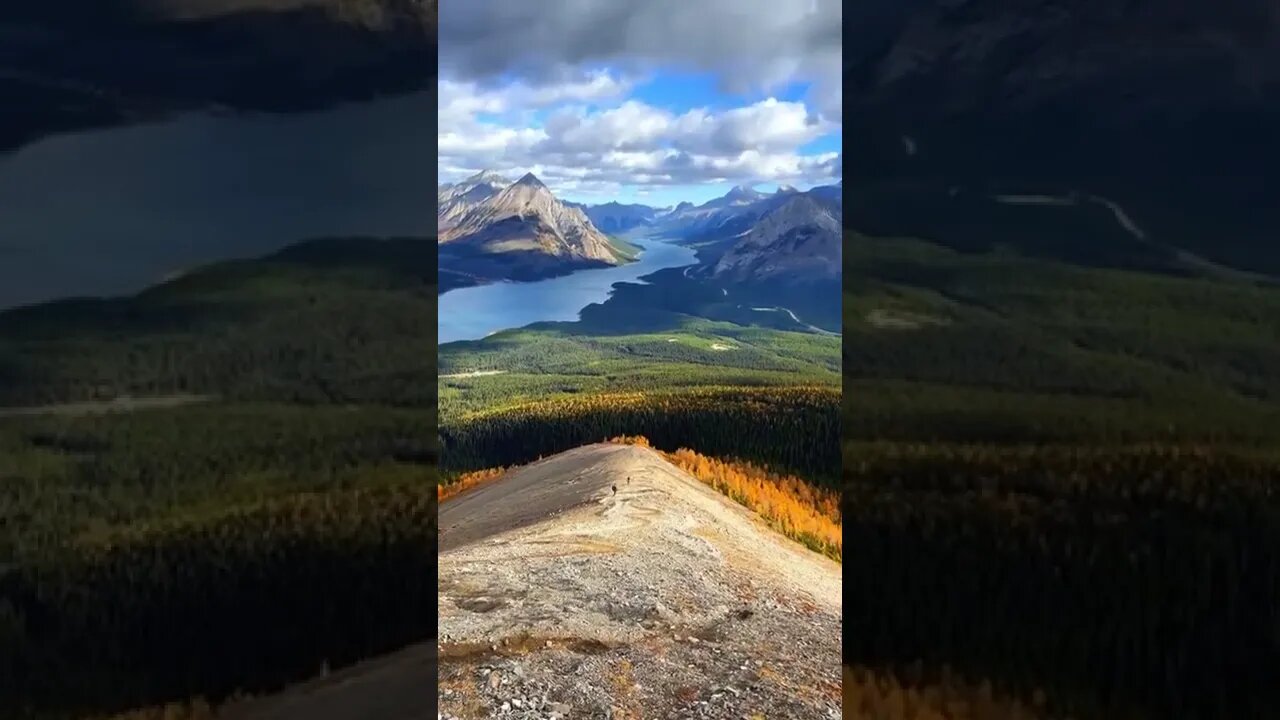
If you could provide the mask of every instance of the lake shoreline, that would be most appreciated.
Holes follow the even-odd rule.
[[[646,283],[645,277],[665,269],[695,264],[697,259],[692,249],[656,236],[626,238],[627,242],[640,248],[635,261],[614,266],[581,269],[530,282],[496,282],[453,288],[440,294],[438,342],[442,345],[457,342],[477,341],[499,332],[517,329],[544,322],[577,321],[585,307],[607,301],[618,283]],[[457,272],[443,268],[441,272]]]
[[[53,135],[0,156],[0,233],[5,261],[0,263],[0,307],[34,305],[68,296],[110,297],[138,293],[176,271],[237,258],[253,258],[282,249],[301,239],[320,237],[435,237],[436,223],[422,209],[422,198],[434,186],[420,168],[435,156],[435,135],[420,121],[436,112],[434,95],[422,92],[340,104],[319,111],[283,114],[244,112],[181,114],[158,121]],[[113,248],[111,262],[102,262],[102,247]]]
[[[611,265],[600,262],[588,261],[575,261],[548,265],[542,270],[521,270],[515,275],[491,276],[482,274],[478,271],[441,266],[438,269],[438,296],[442,296],[451,291],[503,283],[532,283],[564,277],[574,273],[589,270],[600,270],[623,266],[636,260],[631,260],[619,265]],[[443,278],[447,274],[454,278],[460,278],[461,282],[446,283]]]

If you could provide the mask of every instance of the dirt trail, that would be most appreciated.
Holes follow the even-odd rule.
[[[839,718],[841,574],[839,565],[775,533],[750,512],[698,482],[648,448],[603,444],[575,449],[518,470],[442,505],[440,571],[441,706],[447,717],[569,718],[593,717],[802,718]]]

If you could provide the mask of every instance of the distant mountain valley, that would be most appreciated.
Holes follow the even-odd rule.
[[[814,281],[838,280],[840,270],[842,201],[840,184],[819,186],[805,192],[783,185],[775,193],[764,193],[745,185],[734,187],[725,195],[697,205],[685,201],[670,209],[614,202],[594,205],[558,200],[542,182],[530,173],[513,183],[493,171],[483,171],[458,182],[437,187],[437,223],[441,256],[441,293],[462,286],[494,280],[531,280],[586,268],[616,265],[631,261],[637,249],[627,241],[647,238],[698,246],[698,263],[685,274],[735,283],[775,281],[801,285]]]

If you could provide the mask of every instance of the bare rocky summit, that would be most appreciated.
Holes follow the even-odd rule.
[[[567,260],[591,261],[613,265],[623,260],[605,235],[597,230],[581,209],[561,203],[532,172],[497,192],[491,176],[481,173],[467,192],[453,196],[447,207],[443,202],[438,212],[439,242],[443,245],[466,245],[471,250],[489,254],[516,253],[534,253]]]
[[[483,171],[454,184],[446,184],[439,188],[437,198],[438,231],[446,230],[456,224],[479,204],[492,197],[511,184],[509,180],[491,171]]]
[[[441,505],[439,635],[441,718],[764,718],[815,720],[840,717],[841,574],[839,565],[771,531],[753,514],[700,483],[646,448],[593,444],[525,467]]]

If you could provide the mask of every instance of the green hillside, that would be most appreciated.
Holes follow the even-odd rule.
[[[71,717],[204,697],[215,700],[237,691],[265,691],[427,638],[433,633],[436,512],[435,297],[434,243],[427,240],[334,239],[303,243],[268,258],[215,265],[130,298],[68,301],[0,313],[0,522],[12,531],[0,539],[0,716]]]
[[[1093,268],[1002,253],[963,253],[915,240],[871,238],[852,233],[846,238],[844,360],[847,403],[846,431],[852,439],[1067,440],[1175,439],[1267,444],[1280,435],[1280,287],[1240,281]],[[893,425],[896,413],[910,419],[910,428]],[[875,427],[874,413],[885,412],[887,425]]]
[[[657,447],[673,451],[683,446],[721,458],[748,460],[798,474],[814,482],[835,485],[839,474],[840,337],[808,330],[782,313],[753,311],[758,296],[685,277],[678,269],[648,275],[647,284],[620,284],[606,302],[586,307],[578,321],[538,323],[524,328],[499,332],[480,340],[445,344],[439,351],[440,436],[446,481],[455,472],[527,462],[587,443],[622,435],[643,435]]]
[[[845,248],[843,512],[846,584],[859,590],[846,596],[845,660],[894,671],[908,687],[949,672],[988,682],[1017,697],[1046,699],[1045,712],[1085,718],[1262,717],[1280,700],[1267,670],[1280,663],[1280,638],[1274,634],[1280,564],[1280,287],[1219,274],[1118,270],[1101,263],[971,247],[963,250],[915,240],[847,234]]]
[[[301,244],[261,260],[228,262],[204,269],[128,298],[69,300],[0,313],[0,406],[30,405],[135,396],[198,394],[230,399],[311,402],[366,402],[400,405],[428,405],[434,400],[435,250],[430,240],[332,239]]]

